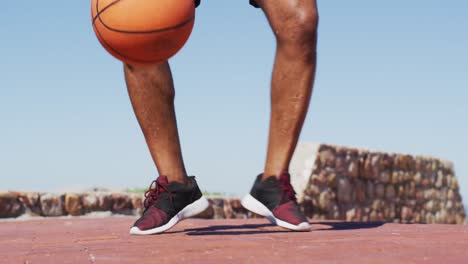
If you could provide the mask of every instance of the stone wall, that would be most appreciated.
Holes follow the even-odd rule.
[[[412,223],[437,223],[462,224],[465,220],[465,214],[457,180],[454,173],[453,164],[439,159],[399,154],[394,154],[327,145],[301,144],[297,149],[293,159],[294,173],[295,188],[299,193],[299,200],[306,214],[310,217],[317,219],[332,219],[352,221],[378,221]]]
[[[65,193],[61,194],[53,193],[42,193],[0,192],[0,218],[8,218],[17,217],[23,215],[49,217],[66,216],[68,215],[77,216],[95,212],[111,212],[115,214],[134,215],[138,215],[142,213],[143,202],[144,198],[144,194],[124,193],[96,192],[76,193]],[[242,207],[239,199],[235,199],[217,198],[213,197],[208,199],[210,203],[210,207],[205,211],[196,217],[201,218],[217,219],[221,218],[256,218],[259,217],[249,212]]]
[[[379,221],[409,223],[438,223],[461,224],[465,222],[465,213],[452,163],[432,158],[386,153],[327,145],[306,143],[299,145],[294,154],[291,166],[292,183],[298,195],[298,200],[302,209],[309,218],[320,219],[355,221]],[[54,193],[40,193],[0,192],[0,218],[17,217],[21,215],[46,216],[82,215],[93,212],[108,211],[116,214],[137,215],[142,213],[143,194],[99,192],[53,194]],[[211,207],[197,217],[206,218],[254,218],[259,217],[247,211],[240,205],[239,199],[214,198],[209,199]]]
[[[142,201],[143,195],[128,193],[87,192],[85,193],[65,193],[61,194],[55,193],[44,193],[30,192],[26,193],[20,192],[5,192],[0,194],[0,218],[11,217],[16,217],[25,214],[31,216],[46,216],[44,217],[72,215],[75,216],[82,215],[93,212],[108,211],[118,214],[126,214],[128,215],[140,213],[142,206]]]

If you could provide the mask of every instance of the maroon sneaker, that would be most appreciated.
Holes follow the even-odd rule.
[[[142,216],[138,219],[130,230],[130,234],[137,235],[146,235],[160,233],[170,229],[180,221],[203,212],[209,205],[207,200],[202,194],[193,176],[188,177],[188,184],[183,184],[176,182],[169,183],[167,177],[161,175],[158,179],[152,182],[149,189],[145,194],[145,198],[144,205],[145,209]]]
[[[251,190],[251,192],[242,199],[241,204],[247,209],[255,213],[266,217],[272,223],[287,229],[298,231],[307,231],[311,228],[306,217],[304,215],[300,210],[297,203],[294,190],[290,183],[290,175],[286,173],[281,174],[279,180],[273,175],[262,182],[262,173],[258,176]]]

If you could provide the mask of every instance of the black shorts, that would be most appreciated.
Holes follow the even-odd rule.
[[[254,1],[256,0],[249,0],[250,4],[255,7],[258,8],[259,8],[258,4]],[[200,4],[201,0],[194,0],[195,1],[195,5],[197,8]]]

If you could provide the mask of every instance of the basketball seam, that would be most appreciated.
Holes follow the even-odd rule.
[[[106,10],[111,7],[117,3],[121,1],[122,0],[115,0],[115,1],[111,3],[101,10],[98,9],[98,2],[96,5],[96,10],[97,14],[96,15],[93,19],[93,23],[94,25],[95,21],[100,15],[102,13]],[[99,2],[99,0],[96,1]]]
[[[139,31],[134,31],[118,29],[113,28],[109,26],[104,22],[100,16],[100,14],[104,12],[106,9],[115,4],[121,1],[122,0],[117,0],[113,2],[104,8],[103,10],[99,11],[99,0],[97,0],[96,3],[96,10],[97,14],[95,18],[93,20],[93,24],[95,24],[95,20],[97,19],[101,22],[103,26],[107,28],[108,30],[120,33],[133,34],[149,34],[160,33],[180,28],[193,21],[195,17],[196,16],[192,16],[188,19],[176,25],[160,29],[151,30]]]
[[[101,34],[98,28],[95,25],[95,31],[96,33],[100,38],[103,44],[118,55],[122,57],[123,58],[131,60],[135,62],[142,63],[154,63],[154,61],[152,60],[148,60],[136,59],[132,57],[125,55],[120,52],[107,43],[104,38]]]

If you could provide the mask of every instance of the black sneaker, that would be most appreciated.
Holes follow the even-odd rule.
[[[279,180],[273,175],[262,182],[262,173],[257,178],[251,190],[251,192],[242,199],[241,204],[247,209],[255,213],[266,217],[272,223],[287,229],[298,231],[308,231],[311,227],[307,219],[300,210],[297,203],[294,190],[290,183],[290,175],[286,173],[281,174]]]
[[[202,194],[193,176],[188,178],[189,183],[185,185],[180,183],[174,182],[169,183],[167,177],[161,175],[158,179],[152,182],[149,189],[145,194],[145,199],[144,204],[145,210],[142,216],[138,219],[130,230],[130,234],[137,235],[146,235],[160,233],[170,229],[180,221],[203,212],[209,205],[208,201]]]

